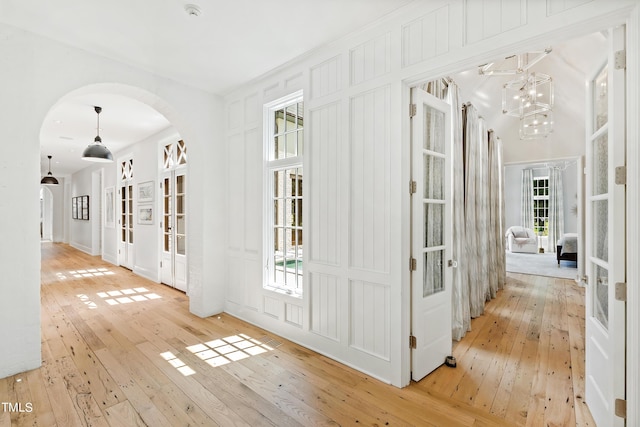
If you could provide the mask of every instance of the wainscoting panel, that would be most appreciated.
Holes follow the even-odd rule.
[[[244,142],[245,146],[244,153],[245,180],[244,184],[244,201],[245,205],[244,224],[245,224],[244,237],[245,251],[254,254],[259,254],[262,243],[262,201],[263,175],[262,171],[263,149],[263,144],[260,129],[257,128],[249,130],[245,133]],[[236,184],[230,183],[230,189],[236,188]],[[238,213],[231,212],[230,215],[238,215]]]
[[[227,298],[230,301],[240,305],[245,305],[245,296],[244,259],[234,256],[228,256],[228,275]]]
[[[450,26],[449,15],[449,7],[448,5],[431,12],[407,24],[402,27],[402,66],[407,67],[448,52],[450,48],[449,37]]]
[[[227,130],[232,130],[236,129],[243,124],[244,117],[243,116],[243,103],[240,99],[229,104],[228,109],[227,126],[228,126]]]
[[[245,258],[243,271],[244,277],[244,283],[246,307],[256,311],[259,310],[261,302],[263,274],[262,262],[260,258],[256,257],[255,259],[251,259]]]
[[[310,259],[315,262],[337,265],[340,258],[340,242],[342,215],[340,209],[340,191],[341,187],[340,172],[340,164],[344,154],[341,142],[341,115],[342,109],[340,103],[333,103],[311,111],[308,129],[310,140],[314,142],[307,145],[307,153],[313,161],[309,167],[310,171],[309,177],[310,189],[309,203],[310,207],[309,219],[310,231]]]
[[[390,110],[390,86],[385,86],[362,94],[351,99],[350,158],[350,240],[350,267],[379,272],[389,272],[389,254],[390,236],[389,232],[390,210],[389,202],[390,196],[389,180],[390,172],[390,128],[389,124]]]
[[[338,328],[339,320],[339,309],[340,305],[338,287],[338,278],[335,276],[317,273],[312,273],[310,278],[311,306],[311,330],[320,335],[338,341],[339,337],[339,332]]]
[[[279,299],[273,298],[269,296],[264,296],[264,314],[268,315],[277,319],[281,318],[283,309],[283,302]]]
[[[594,0],[547,0],[546,4],[547,6],[547,16],[551,16],[565,11],[584,4],[592,2]]]
[[[228,188],[228,248],[234,250],[241,250],[244,239],[244,224],[243,215],[237,214],[244,211],[244,196],[241,191],[234,191],[232,187],[236,186],[240,188],[244,188],[245,172],[242,166],[244,163],[244,151],[243,134],[239,133],[229,137],[227,149],[227,164],[232,165],[236,165],[232,168],[228,168],[228,173],[229,181],[235,185]]]
[[[527,23],[527,0],[465,0],[465,16],[467,28],[466,37],[467,44],[471,44],[505,32],[524,25]]]
[[[391,68],[391,37],[390,33],[386,33],[354,48],[350,52],[350,82],[352,86],[380,77],[390,72]]]
[[[388,361],[390,350],[390,291],[388,286],[353,279],[350,283],[350,310],[351,314],[350,325],[350,345],[353,347]]]
[[[288,323],[297,327],[302,327],[303,323],[303,308],[296,304],[288,303],[288,301],[285,305],[285,321]]]
[[[258,98],[257,94],[253,94],[246,97],[244,102],[245,112],[244,111],[245,119],[245,123],[257,123],[261,118],[261,108],[258,104]]]
[[[311,77],[310,88],[310,99],[314,99],[335,93],[341,90],[341,56],[338,55],[326,61],[311,68],[310,73]]]

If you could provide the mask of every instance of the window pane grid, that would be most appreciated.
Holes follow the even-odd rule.
[[[271,146],[268,151],[270,154],[266,164],[271,190],[267,193],[271,194],[271,224],[267,229],[271,231],[268,239],[270,247],[268,285],[298,293],[302,291],[303,259],[303,228],[302,224],[303,194],[303,173],[301,156],[303,152],[303,101],[291,103],[271,111],[272,132],[268,139]],[[288,159],[288,165],[284,166],[270,161]]]
[[[539,235],[547,236],[549,227],[549,177],[533,178],[533,203],[534,225],[534,230],[538,236]]]

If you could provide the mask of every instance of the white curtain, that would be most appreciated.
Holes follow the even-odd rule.
[[[498,290],[502,289],[506,282],[506,264],[504,238],[504,208],[502,166],[502,149],[501,140],[495,136],[493,129],[488,132],[489,156],[489,173],[488,177],[489,189],[489,218],[490,216],[489,237],[490,247],[489,253],[490,259],[489,263],[490,287],[490,294],[491,298],[495,298]]]
[[[462,108],[460,98],[459,89],[455,83],[449,82],[446,100],[452,107],[452,127],[453,197],[452,203],[453,217],[453,235],[452,256],[457,262],[457,268],[453,268],[452,289],[452,335],[454,340],[460,340],[470,329],[470,308],[467,263],[467,250],[465,230],[464,195],[465,182],[464,165],[463,127]]]
[[[549,208],[548,212],[549,222],[547,248],[547,252],[556,252],[556,244],[558,239],[560,239],[564,232],[564,214],[563,201],[564,197],[563,190],[562,171],[555,167],[549,167]]]
[[[524,169],[522,172],[521,197],[521,226],[532,229],[534,228],[533,211],[533,191],[532,187],[533,179],[533,171],[530,169]]]

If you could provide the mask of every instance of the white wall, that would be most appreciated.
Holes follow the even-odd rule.
[[[317,50],[226,96],[226,160],[235,167],[229,170],[227,200],[229,206],[227,243],[228,277],[227,311],[395,385],[406,385],[409,380],[409,351],[406,344],[409,333],[409,274],[407,266],[409,255],[409,211],[408,88],[403,85],[474,67],[498,56],[541,44],[540,33],[553,32],[551,37],[580,35],[603,28],[607,19],[617,23],[626,12],[614,12],[635,2],[578,1],[574,2],[485,2],[457,0],[451,1],[418,1],[358,33]],[[262,200],[263,176],[262,105],[301,88],[305,95],[305,206],[305,289],[303,300],[263,290]],[[551,158],[558,141],[536,148],[541,158]]]
[[[225,218],[223,204],[209,201],[223,199],[226,178],[224,157],[216,154],[221,153],[222,102],[215,96],[136,69],[3,24],[0,28],[0,81],[3,85],[0,100],[0,113],[4,122],[13,125],[0,127],[3,155],[0,164],[3,175],[11,176],[11,185],[0,186],[0,232],[9,244],[0,248],[0,266],[3,276],[0,286],[0,323],[4,325],[0,333],[0,378],[37,367],[41,364],[40,307],[40,269],[39,204],[40,156],[39,135],[42,123],[48,111],[66,96],[84,92],[103,91],[130,96],[148,104],[166,116],[189,144],[191,159],[189,170],[200,180],[190,180],[188,190],[194,196],[189,199],[189,227],[194,236],[188,244],[190,259],[189,271],[191,311],[203,317],[221,311],[224,305],[224,248],[221,244]],[[87,222],[69,221],[72,244],[87,248],[93,247]],[[92,189],[75,180],[68,190],[75,195],[89,194]]]
[[[548,168],[542,163],[535,162],[510,165],[504,166],[505,188],[505,229],[512,226],[521,226],[521,179],[522,170],[527,169],[533,169],[533,173],[534,177],[539,177],[548,176]],[[562,173],[564,195],[563,204],[564,232],[578,233],[578,216],[572,212],[572,208],[575,204],[577,210],[578,196],[577,167],[576,161],[572,161]]]

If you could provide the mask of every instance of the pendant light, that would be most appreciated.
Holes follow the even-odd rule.
[[[82,158],[85,160],[96,162],[112,162],[113,158],[112,154],[106,146],[102,144],[102,141],[99,135],[99,115],[103,108],[95,105],[94,109],[97,115],[97,135],[94,140],[94,144],[89,144],[83,153]]]
[[[49,170],[47,176],[43,177],[41,180],[41,184],[48,185],[58,185],[59,183],[57,179],[52,175],[51,168],[51,160],[52,156],[48,154],[49,164]]]

